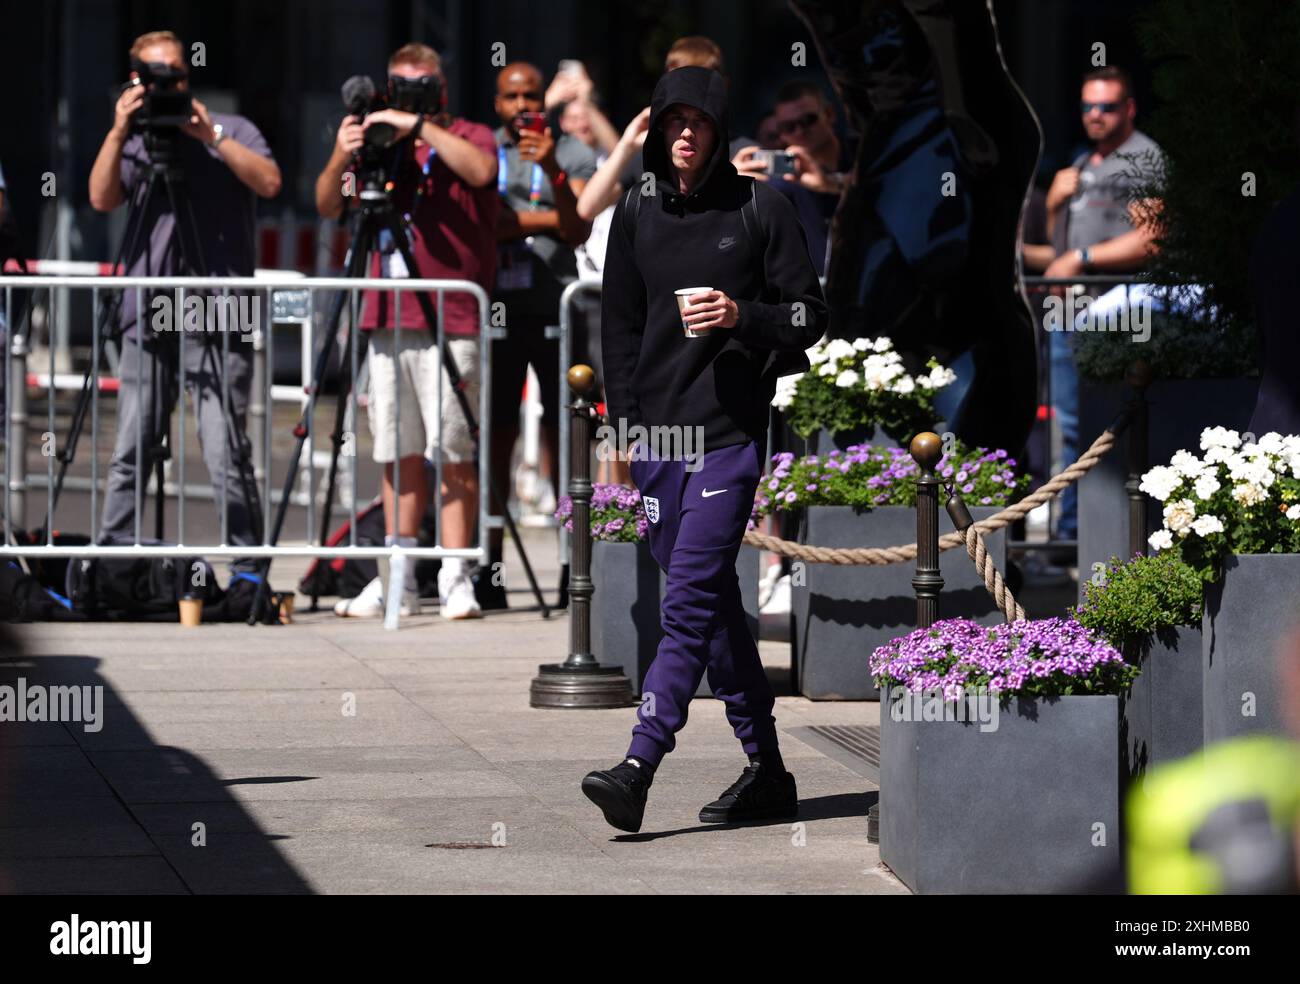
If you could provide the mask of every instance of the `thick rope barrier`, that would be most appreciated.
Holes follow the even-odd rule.
[[[753,530],[745,532],[744,542],[767,551],[809,562],[833,564],[843,566],[889,564],[909,561],[916,558],[917,544],[878,548],[834,548],[800,544]],[[981,534],[996,531],[1022,518],[1040,505],[1049,501],[1089,471],[1114,447],[1117,437],[1116,429],[1108,429],[1097,438],[1085,453],[1038,489],[1018,502],[1003,509],[993,516],[975,523],[971,528]],[[938,542],[940,551],[951,549],[964,543],[961,533],[953,532],[940,537]]]
[[[1023,621],[1027,618],[1025,611],[1015,599],[1006,585],[1002,575],[990,557],[983,538],[973,524],[962,531],[967,551],[983,581],[986,588],[999,610],[1003,612],[1008,622]]]

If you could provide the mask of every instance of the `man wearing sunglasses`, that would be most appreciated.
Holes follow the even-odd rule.
[[[1135,127],[1136,104],[1128,74],[1118,66],[1107,66],[1088,73],[1083,80],[1080,105],[1081,121],[1092,149],[1078,156],[1069,167],[1056,173],[1047,196],[1048,232],[1057,254],[1043,274],[1049,278],[1065,278],[1094,273],[1126,273],[1139,271],[1154,250],[1155,228],[1140,221],[1138,217],[1159,203],[1132,201],[1137,172],[1150,172],[1162,156],[1158,145]],[[1062,436],[1062,459],[1066,462],[1074,461],[1078,453],[1078,386],[1069,333],[1049,332],[1052,395]],[[1073,540],[1077,535],[1077,487],[1071,486],[1063,495],[1057,537]]]
[[[760,148],[752,145],[740,151],[735,160],[738,173],[769,182],[792,199],[808,240],[810,253],[819,272],[825,271],[829,225],[843,191],[852,163],[850,149],[837,135],[833,127],[835,116],[834,107],[817,84],[806,81],[791,81],[782,86],[777,94],[774,118],[780,147],[794,156],[795,173],[773,178],[767,174],[766,160],[758,156]]]

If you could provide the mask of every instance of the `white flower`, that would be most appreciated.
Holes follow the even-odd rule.
[[[860,377],[857,371],[849,369],[841,372],[837,375],[835,382],[837,387],[846,388],[854,386],[859,382]]]
[[[1235,452],[1230,448],[1223,446],[1214,446],[1206,450],[1204,461],[1209,465],[1226,462],[1236,457]]]
[[[1185,537],[1196,517],[1195,504],[1190,500],[1182,499],[1165,506],[1163,512],[1166,528]]]
[[[828,356],[831,360],[837,360],[844,357],[852,357],[854,353],[853,345],[848,341],[844,339],[833,339],[827,344],[826,349]]]
[[[824,346],[819,344],[807,349],[805,353],[811,365],[815,366],[827,360],[828,356],[827,352]]]
[[[1286,511],[1285,515],[1288,520],[1296,521],[1300,521],[1300,503],[1291,505]]]
[[[777,381],[776,388],[771,405],[779,409],[784,409],[790,406],[793,402],[798,381],[804,374],[791,374],[791,375],[779,377]]]
[[[913,392],[915,388],[915,384],[912,378],[906,375],[902,375],[894,384],[892,388],[894,392],[905,395]]]
[[[1284,453],[1284,441],[1281,435],[1277,432],[1267,432],[1258,442],[1258,447],[1266,453],[1273,455],[1279,455]]]
[[[1194,490],[1197,497],[1202,500],[1207,500],[1221,487],[1220,483],[1214,474],[1208,472],[1200,474],[1195,480],[1194,485]]]
[[[1265,490],[1259,485],[1252,482],[1242,482],[1234,485],[1232,492],[1233,497],[1239,504],[1249,507],[1257,504],[1266,498]]]
[[[1194,532],[1198,535],[1204,537],[1214,533],[1223,532],[1224,527],[1221,521],[1218,517],[1211,515],[1204,515],[1197,518],[1191,525]]]
[[[1181,478],[1173,469],[1167,466],[1156,466],[1141,477],[1140,490],[1160,501],[1165,501],[1181,483]]]
[[[1237,431],[1226,429],[1222,427],[1213,427],[1202,430],[1200,445],[1202,450],[1207,450],[1213,447],[1223,447],[1235,449],[1241,445],[1240,436]]]
[[[1172,534],[1167,530],[1161,530],[1152,534],[1149,538],[1149,544],[1157,551],[1171,548],[1173,544]]]
[[[1205,465],[1197,456],[1185,450],[1179,450],[1172,457],[1170,467],[1182,477],[1194,479],[1205,470]]]
[[[837,374],[838,370],[835,361],[828,361],[823,363],[819,366],[817,371],[819,376],[832,376]]]
[[[852,346],[855,351],[861,352],[870,350],[872,347],[872,340],[865,338],[858,338],[853,341]]]
[[[884,352],[892,348],[892,341],[887,337],[883,336],[875,339],[873,346],[874,351],[878,353]]]
[[[948,368],[943,366],[936,366],[930,370],[929,377],[929,386],[934,389],[938,389],[953,383],[957,379],[955,372]]]

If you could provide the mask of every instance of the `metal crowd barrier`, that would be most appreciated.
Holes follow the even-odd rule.
[[[4,350],[5,407],[3,478],[4,543],[0,545],[0,557],[185,557],[197,555],[237,558],[376,558],[403,555],[415,558],[469,557],[485,564],[488,554],[488,528],[496,522],[489,514],[491,340],[497,335],[488,324],[489,297],[479,284],[466,280],[310,278],[289,274],[272,277],[207,277],[7,276],[0,279],[9,334]],[[357,545],[357,469],[351,468],[351,497],[345,512],[351,527],[347,541],[331,547],[320,543],[314,496],[307,499],[306,536],[272,546],[269,542],[271,512],[279,497],[275,490],[289,464],[273,468],[271,408],[274,346],[272,313],[314,325],[319,292],[346,291],[350,326],[358,324],[363,294],[369,291],[394,293],[394,329],[402,340],[401,295],[410,291],[432,292],[438,316],[437,343],[444,351],[443,300],[445,293],[467,293],[476,299],[479,310],[480,389],[478,403],[479,442],[478,546],[459,548],[443,547],[441,523],[434,546],[418,548]],[[220,532],[218,543],[186,542],[186,346],[197,343],[190,332],[177,331],[178,389],[175,460],[178,471],[175,546],[142,544],[141,527],[149,478],[142,466],[142,422],[137,418],[134,542],[121,545],[100,544],[100,505],[99,430],[102,342],[98,328],[105,291],[135,290],[137,327],[149,331],[150,317],[142,303],[146,290],[175,289],[173,319],[181,323],[187,290],[220,291],[223,299],[240,290],[261,301],[257,329],[233,345],[252,344],[254,379],[248,410],[250,431],[257,421],[261,440],[253,440],[261,465],[259,493],[263,520],[262,545],[240,545],[228,543],[228,508],[219,508]],[[90,291],[93,322],[88,447],[83,443],[77,456],[90,458],[90,546],[55,545],[52,533],[60,524],[54,513],[55,455],[46,453],[46,514],[50,516],[44,544],[16,544],[13,528],[28,526],[28,489],[27,338],[13,318],[15,290],[49,290],[48,321],[53,324],[65,291]],[[51,344],[46,382],[48,403],[47,430],[59,441],[55,428],[55,347]],[[315,488],[315,423],[308,418],[301,468],[308,472],[310,487]],[[434,509],[441,511],[442,460],[437,456],[433,486]],[[357,381],[361,368],[356,344],[351,348],[351,365],[339,367]],[[223,364],[231,350],[231,330],[220,331]],[[358,387],[352,385],[348,408],[355,426]],[[225,441],[223,472],[230,474],[230,443]],[[400,469],[394,469],[394,495],[400,501]],[[394,423],[395,437],[401,434],[400,399]],[[441,406],[443,381],[440,374],[436,392]],[[80,523],[63,521],[65,529],[80,529]],[[320,344],[335,345],[336,338],[328,337]],[[354,431],[352,454],[358,453]],[[229,412],[229,390],[223,396]],[[274,296],[291,290],[293,297]]]

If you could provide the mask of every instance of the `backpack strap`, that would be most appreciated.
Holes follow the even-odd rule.
[[[742,205],[741,216],[745,233],[752,255],[761,260],[766,251],[767,241],[767,236],[760,220],[757,205],[757,179],[751,179],[749,200]]]
[[[639,184],[635,183],[627,191],[624,196],[624,206],[622,214],[623,227],[630,244],[635,242],[635,232],[640,210],[642,196],[639,192]]]

